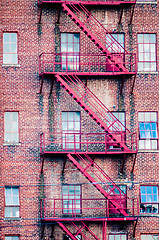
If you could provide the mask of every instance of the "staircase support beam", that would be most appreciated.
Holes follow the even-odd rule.
[[[103,240],[106,240],[107,232],[107,221],[103,221]]]

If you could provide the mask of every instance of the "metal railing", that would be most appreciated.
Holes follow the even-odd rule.
[[[88,74],[92,73],[109,74],[115,74],[118,72],[123,73],[119,71],[117,67],[114,65],[119,64],[123,64],[128,71],[124,73],[128,73],[135,73],[137,69],[136,68],[136,54],[128,53],[111,53],[112,59],[114,58],[119,60],[110,62],[107,55],[101,54],[90,54],[68,53],[42,53],[39,57],[39,74],[48,73],[68,73],[72,72],[77,74],[78,73],[84,73]]]
[[[124,153],[124,150],[121,150],[115,142],[111,139],[110,134],[106,133],[65,133],[67,132],[61,133],[53,133],[49,132],[51,133],[42,133],[40,136],[40,150],[41,154],[45,153],[46,152],[62,152],[81,153],[79,152],[88,153],[98,153],[96,154],[103,153],[113,152],[120,153]],[[130,153],[132,152],[136,152],[137,150],[137,138],[136,133],[129,133],[129,136],[125,136],[125,132],[120,131],[122,132],[114,132],[115,136],[120,136],[121,141],[117,144],[124,143],[129,147],[130,151]]]
[[[60,199],[47,198],[45,199],[41,199],[40,205],[41,213],[41,218],[44,219],[50,219],[66,217],[71,218],[94,218],[115,217],[121,217],[120,211],[119,211],[106,199],[99,198],[89,199]],[[122,200],[121,196],[119,200],[116,196],[116,200],[121,207],[119,210],[122,209],[126,211],[130,217],[137,216],[138,216],[139,212],[139,207],[138,200],[135,198],[129,199],[131,198],[127,198],[127,203],[125,202],[125,198],[124,195]]]
[[[38,4],[45,3],[55,3],[60,2],[58,3],[65,2],[72,2],[70,3],[75,2],[73,3],[78,2],[82,2],[82,3],[86,2],[90,3],[88,2],[92,3],[90,2],[96,2],[111,3],[134,3],[137,1],[135,0],[76,0],[72,1],[68,0],[38,0]]]

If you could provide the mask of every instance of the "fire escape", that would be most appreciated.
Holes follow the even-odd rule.
[[[61,206],[63,200],[57,199],[50,200],[46,199],[41,199],[41,214],[42,228],[41,239],[43,239],[46,224],[50,224],[52,227],[51,239],[53,239],[54,223],[58,224],[63,231],[70,239],[75,240],[79,234],[85,239],[92,239],[101,240],[88,226],[87,222],[94,221],[103,223],[102,240],[106,240],[107,232],[107,221],[130,221],[134,222],[134,237],[137,218],[134,216],[137,215],[137,204],[136,199],[130,199],[121,189],[103,170],[90,156],[98,154],[110,155],[117,154],[123,156],[123,162],[121,168],[121,172],[123,172],[124,163],[127,155],[133,155],[133,161],[132,172],[133,172],[137,150],[137,145],[136,134],[127,129],[115,116],[93,93],[80,79],[81,76],[120,76],[122,80],[120,92],[121,94],[125,79],[129,77],[133,78],[131,93],[133,90],[136,73],[136,59],[135,55],[126,51],[120,44],[101,24],[88,10],[87,6],[96,4],[114,6],[119,6],[120,12],[119,24],[121,22],[125,5],[130,8],[130,23],[131,23],[135,4],[135,0],[122,1],[118,0],[94,1],[83,1],[39,0],[39,7],[40,11],[39,24],[42,18],[42,9],[46,6],[59,6],[79,28],[94,44],[99,49],[100,53],[87,56],[85,55],[80,55],[80,60],[76,58],[74,70],[63,69],[62,53],[42,53],[39,57],[39,74],[41,81],[40,94],[42,92],[45,76],[50,76],[60,84],[72,98],[97,124],[101,128],[101,132],[97,133],[79,133],[71,134],[71,141],[70,143],[69,133],[59,133],[53,134],[51,138],[49,133],[45,133],[41,134],[40,143],[41,163],[41,173],[43,173],[45,158],[48,154],[64,154],[66,157],[63,166],[63,173],[67,160],[73,164],[76,168],[99,192],[103,198],[98,200],[99,208],[92,203],[93,199],[88,199],[82,200],[88,207],[87,212],[92,211],[96,211],[96,215],[85,215],[83,209],[79,209],[83,214],[78,215],[73,202],[72,214],[66,217],[62,214],[63,210]],[[74,147],[70,149],[67,147],[71,143]],[[53,83],[49,92],[52,93],[53,87]],[[83,231],[87,232],[87,237]],[[97,214],[99,210],[100,215]]]

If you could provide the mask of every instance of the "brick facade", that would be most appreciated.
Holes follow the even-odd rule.
[[[63,240],[64,231],[59,227],[55,219],[48,221],[42,220],[43,216],[40,212],[40,199],[45,198],[47,207],[53,206],[47,202],[51,198],[62,199],[62,185],[77,184],[81,186],[82,199],[104,199],[104,197],[68,159],[65,153],[40,155],[40,134],[44,133],[53,139],[49,132],[62,132],[62,111],[80,112],[81,124],[81,133],[87,132],[102,133],[102,129],[66,91],[55,79],[54,74],[45,74],[43,79],[42,92],[40,93],[42,77],[39,77],[39,56],[42,52],[60,54],[60,33],[80,33],[80,55],[101,54],[99,49],[83,32],[56,3],[43,5],[41,23],[38,23],[40,14],[40,8],[37,0],[20,1],[8,0],[3,0],[0,4],[0,113],[0,188],[0,239],[5,240],[5,236],[19,236],[20,240],[29,239],[27,240],[50,239]],[[128,240],[134,238],[141,240],[141,234],[159,235],[159,213],[140,213],[140,185],[157,186],[159,194],[159,160],[159,148],[156,150],[138,150],[133,173],[132,172],[135,154],[97,154],[93,153],[89,155],[112,180],[118,185],[123,185],[127,187],[127,197],[136,198],[134,220],[138,219],[136,226],[136,221],[120,220],[114,221],[116,216],[112,216],[113,220],[109,221],[109,217],[103,220],[106,202],[95,202],[87,206],[94,206],[101,209],[93,210],[83,209],[83,218],[89,229],[101,240],[109,240],[109,234],[125,234]],[[126,127],[132,132],[137,133],[137,140],[139,139],[138,112],[156,112],[159,120],[158,72],[137,72],[132,95],[133,76],[125,74],[125,80],[121,91],[123,75],[78,76],[81,80],[104,104],[111,111],[123,111],[126,115]],[[125,39],[125,50],[138,54],[137,33],[156,33],[156,58],[159,59],[158,33],[159,25],[159,12],[157,2],[135,3],[132,25],[130,19],[132,8],[128,5],[124,6],[121,21],[118,25],[121,10],[120,6],[110,5],[88,5],[89,10],[110,33],[124,33]],[[3,32],[17,32],[18,65],[3,64]],[[19,128],[19,143],[4,143],[4,112],[18,112]],[[11,218],[5,217],[5,190],[6,186],[19,188],[20,214],[18,218]],[[89,240],[95,239],[85,228],[83,232]],[[88,173],[103,187],[102,183],[96,177],[89,168]],[[66,226],[73,235],[77,231],[66,222]],[[106,238],[103,237],[103,226],[106,222]],[[77,226],[81,227],[80,221],[73,220]],[[43,174],[41,170],[43,156],[44,157]],[[50,211],[47,216],[52,217],[54,213]],[[92,216],[101,220],[97,221],[92,220]],[[127,200],[130,209],[132,203]],[[62,218],[69,218],[63,214]],[[159,196],[158,197],[158,209],[159,207]],[[124,156],[126,157],[123,165]]]

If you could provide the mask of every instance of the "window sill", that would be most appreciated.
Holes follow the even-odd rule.
[[[15,220],[13,221],[17,220],[21,220],[21,218],[19,217],[6,217],[4,218],[2,219],[4,220],[8,220],[6,221],[10,220],[9,221]]]
[[[158,71],[152,72],[145,72],[147,71],[143,72],[139,72],[138,70],[137,74],[158,74]]]
[[[138,1],[135,3],[140,4],[157,4],[157,1],[146,1],[148,2],[144,1]]]
[[[21,146],[21,143],[3,143],[3,146]]]
[[[20,65],[18,64],[2,64],[2,67],[20,67]]]
[[[139,215],[143,217],[158,217],[159,215],[159,213],[140,213]]]
[[[158,153],[159,151],[159,150],[154,150],[156,149],[152,150],[154,149],[150,150],[138,150],[138,152],[154,152]]]

